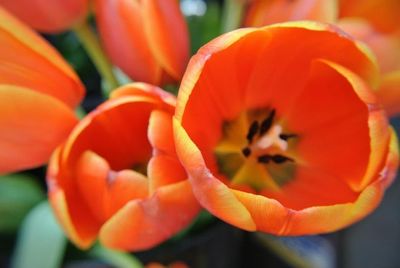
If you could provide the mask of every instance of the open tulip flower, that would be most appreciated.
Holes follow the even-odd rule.
[[[44,40],[1,8],[0,9],[0,138],[0,174],[38,166],[47,162],[53,150],[65,139],[69,132],[78,121],[74,114],[74,109],[83,97],[84,89],[78,77],[57,52]]]
[[[287,21],[302,20],[306,19],[338,24],[344,31],[367,44],[376,55],[382,75],[380,86],[375,92],[389,115],[400,114],[400,26],[399,22],[400,6],[400,1],[396,0],[326,0],[322,1],[318,0],[296,0],[292,1],[280,0],[273,0],[269,1],[259,0],[253,0],[249,4],[246,16],[244,22],[244,26],[262,26],[274,23]]]
[[[397,138],[388,124],[385,113],[371,91],[380,76],[367,48],[333,26],[311,22],[294,22],[258,28],[241,29],[221,36],[200,49],[190,62],[181,84],[174,121],[174,133],[177,153],[188,174],[195,195],[202,206],[221,219],[240,228],[251,231],[257,230],[280,235],[298,235],[322,233],[338,230],[364,217],[378,206],[386,188],[394,178],[398,163]]]
[[[178,0],[141,0],[137,1],[125,0],[95,0],[96,19],[102,42],[107,53],[110,57],[114,64],[121,68],[127,75],[136,81],[142,81],[157,85],[167,84],[176,81],[180,80],[184,72],[189,56],[189,39],[187,26],[180,9]]]
[[[172,127],[172,117],[175,105],[175,97],[154,86],[139,83],[126,86],[114,92],[111,99],[102,104],[81,121],[72,132],[64,145],[56,151],[50,163],[47,178],[50,201],[60,222],[70,239],[80,248],[88,248],[98,236],[100,240],[107,247],[123,250],[141,250],[150,248],[170,237],[188,224],[198,212],[199,206],[193,194],[185,172],[176,156],[173,140]]]
[[[24,22],[33,28],[41,32],[54,33],[64,31],[70,28],[85,17],[88,12],[89,4],[89,0],[14,0],[0,0],[0,6],[2,6],[15,15]]]

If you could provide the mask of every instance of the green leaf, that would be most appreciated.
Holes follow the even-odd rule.
[[[0,177],[0,232],[7,233],[15,232],[19,227],[22,221],[31,208],[45,198],[44,194],[37,182],[31,177],[20,174],[14,174]]]
[[[141,262],[131,254],[117,251],[105,248],[98,244],[97,245],[93,247],[89,253],[91,255],[113,266],[113,267],[126,268],[143,268],[143,266]]]
[[[45,201],[36,206],[28,215],[24,221],[20,230],[19,236],[11,263],[11,268],[24,268],[28,267],[33,268],[56,268],[61,267],[61,263],[63,258],[67,241],[54,217],[51,209],[47,201]]]

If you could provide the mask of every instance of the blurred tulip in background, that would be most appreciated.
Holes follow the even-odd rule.
[[[184,18],[180,10],[179,1],[175,0],[142,0],[138,1],[122,0],[96,0],[95,4],[96,18],[102,42],[106,52],[110,57],[112,62],[124,71],[132,80],[146,82],[157,85],[162,85],[174,83],[178,83],[182,76],[186,66],[189,56],[189,36],[187,26]]]

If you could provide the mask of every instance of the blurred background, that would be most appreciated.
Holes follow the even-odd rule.
[[[364,220],[344,230],[327,235],[291,238],[280,238],[269,235],[241,231],[221,222],[204,212],[191,227],[167,242],[152,250],[134,254],[145,263],[153,261],[168,263],[178,260],[186,262],[190,267],[230,267],[301,267],[390,268],[400,267],[400,255],[398,251],[400,247],[400,181],[396,180],[388,190],[380,207]],[[10,267],[12,262],[16,267],[43,268],[36,265],[35,260],[46,258],[59,258],[59,267],[121,267],[108,259],[96,249],[85,252],[79,250],[69,243],[60,241],[65,241],[64,237],[60,237],[58,227],[53,218],[43,208],[46,197],[45,168],[40,168],[18,174],[0,177],[0,267]],[[45,36],[62,54],[79,74],[87,89],[87,96],[83,104],[84,111],[89,112],[102,102],[101,85],[98,73],[73,33],[67,32],[59,35]],[[181,7],[186,16],[190,28],[193,54],[202,45],[220,34],[221,24],[221,1],[182,0]],[[19,263],[15,260],[17,253],[24,252],[24,247],[34,247],[30,263]],[[396,119],[392,123],[400,132],[400,119]],[[57,230],[51,235],[52,228]]]

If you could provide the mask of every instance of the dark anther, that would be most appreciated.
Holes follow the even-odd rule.
[[[246,138],[250,144],[251,142],[252,144],[252,141],[254,137],[258,131],[259,129],[259,125],[258,121],[253,121],[249,128]]]
[[[258,157],[258,162],[261,163],[269,163],[270,159],[271,161],[271,156],[266,154],[267,155],[262,155]]]
[[[298,136],[295,134],[281,134],[279,135],[280,139],[281,139],[286,141],[290,139],[291,138],[295,138]]]
[[[260,136],[261,136],[267,132],[271,127],[275,116],[276,111],[274,110],[272,110],[268,117],[264,120],[262,121],[260,129]]]
[[[251,149],[248,147],[246,147],[242,149],[242,152],[245,157],[248,157],[251,153]]]
[[[274,155],[270,156],[271,159],[274,163],[279,164],[289,161],[291,162],[295,161],[293,159],[282,155],[276,154],[278,155]]]

